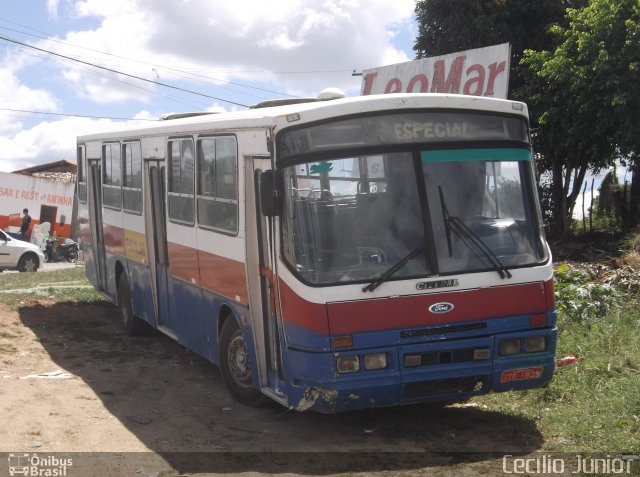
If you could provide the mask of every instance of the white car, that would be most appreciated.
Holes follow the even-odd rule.
[[[24,241],[13,238],[0,229],[0,271],[7,269],[16,269],[22,272],[36,272],[39,267],[44,263],[44,255],[38,246]]]

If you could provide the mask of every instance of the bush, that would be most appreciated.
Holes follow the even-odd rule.
[[[568,264],[564,263],[557,266],[555,272],[555,294],[557,310],[564,315],[567,319],[583,323],[587,323],[596,318],[604,316],[617,306],[622,298],[620,292],[610,285],[591,282],[591,278],[587,273],[577,270],[572,270]]]

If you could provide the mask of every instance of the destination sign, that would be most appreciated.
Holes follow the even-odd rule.
[[[394,129],[396,137],[399,141],[409,140],[423,138],[431,139],[436,138],[463,138],[467,137],[467,131],[468,127],[466,122],[448,122],[444,123],[440,122],[428,122],[424,123],[418,122],[408,122],[406,123],[398,123],[394,124]]]
[[[525,120],[519,118],[482,114],[430,111],[432,112],[412,112],[360,117],[285,130],[278,135],[276,156],[278,161],[286,161],[293,156],[337,150],[411,143],[433,143],[459,141],[502,141],[507,140],[529,142]]]

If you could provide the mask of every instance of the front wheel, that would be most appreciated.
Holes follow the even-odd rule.
[[[247,347],[247,343],[233,316],[227,318],[222,327],[219,344],[219,353],[220,371],[224,382],[234,399],[243,404],[253,406],[261,405],[265,400],[265,396],[263,395],[252,386],[252,376]]]
[[[20,258],[17,269],[21,272],[37,272],[39,265],[39,261],[36,255],[32,254],[33,253],[29,253],[24,255]]]
[[[71,263],[75,263],[77,261],[78,257],[78,252],[74,250],[72,250],[68,252],[67,257],[67,261]]]

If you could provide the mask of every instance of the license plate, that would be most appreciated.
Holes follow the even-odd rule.
[[[530,368],[524,368],[505,371],[502,372],[500,382],[505,383],[513,381],[517,381],[537,379],[541,377],[543,372],[543,367],[534,367]]]

